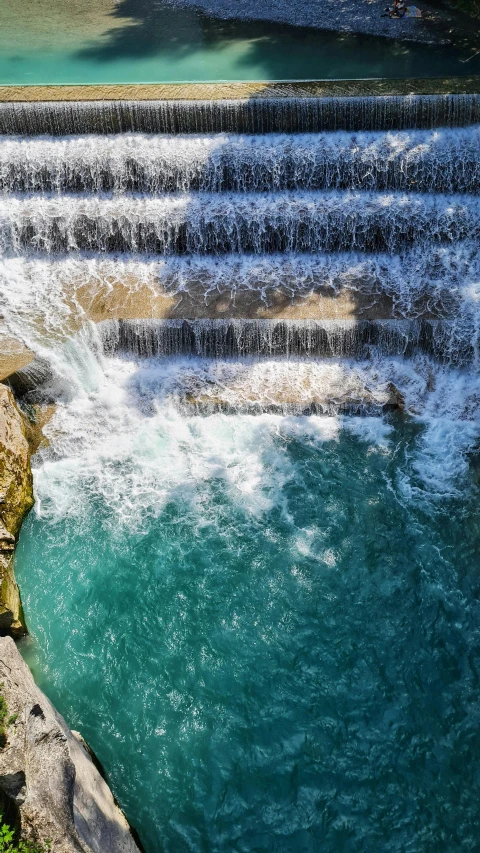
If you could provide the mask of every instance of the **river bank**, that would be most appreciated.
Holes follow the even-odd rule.
[[[46,697],[36,686],[28,668],[10,637],[0,635],[0,692],[7,709],[0,747],[0,808],[17,815],[17,826],[25,840],[41,845],[50,840],[50,853],[138,853],[139,849],[123,814],[118,807],[89,750],[80,735],[71,731]],[[9,388],[0,384],[0,633],[18,638],[28,633],[14,570],[14,550],[23,520],[33,504],[33,487],[30,459],[41,438],[41,430],[21,413]]]

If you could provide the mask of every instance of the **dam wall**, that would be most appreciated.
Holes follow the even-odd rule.
[[[46,376],[50,354],[90,321],[101,324],[99,335],[106,352],[128,352],[136,357],[178,355],[217,357],[366,358],[422,354],[456,366],[476,363],[477,349],[480,218],[480,96],[474,79],[435,92],[418,83],[344,85],[342,93],[327,83],[236,87],[203,87],[162,87],[157,100],[148,97],[152,90],[144,86],[137,100],[113,100],[104,89],[104,100],[71,100],[57,88],[50,101],[14,100],[0,90],[0,292],[4,306],[4,336],[17,345],[17,366],[10,356],[8,364],[29,375]],[[39,369],[24,366],[31,354]]]
[[[431,490],[437,498],[452,494],[478,445],[480,416],[480,95],[474,92],[298,93],[291,87],[282,93],[255,91],[247,98],[185,98],[178,92],[158,100],[2,101],[0,110],[0,374],[14,390],[25,412],[34,416],[37,434],[44,423],[53,443],[38,454],[49,462],[72,458],[92,497],[103,481],[102,500],[118,483],[117,504],[145,516],[140,496],[146,491],[157,499],[171,464],[169,437],[178,430],[180,444],[190,430],[196,444],[206,446],[217,473],[217,436],[204,415],[282,415],[291,437],[297,430],[296,416],[322,416],[329,421],[311,428],[335,439],[346,418],[385,437],[397,417],[414,436],[412,454],[416,492]],[[4,524],[3,589],[0,612],[10,633],[25,631],[12,560],[16,533]],[[54,810],[46,802],[43,776],[38,802],[23,798],[25,815],[43,814],[46,837]],[[124,841],[122,850],[138,849],[121,814],[108,796],[110,824]],[[129,457],[104,454],[107,447],[124,449],[131,433],[135,454],[120,481],[108,479]],[[19,767],[7,768],[26,777],[30,760],[22,752]],[[163,445],[167,464],[142,450]],[[105,843],[103,838],[92,850],[120,850],[119,842]],[[237,449],[242,486],[245,455],[241,442]],[[56,493],[64,500],[64,471],[60,471]],[[69,811],[68,839],[78,830]]]
[[[480,122],[480,94],[451,95],[401,95],[338,97],[275,97],[221,100],[107,101],[78,102],[0,103],[0,133],[30,136],[41,135],[58,136],[87,133],[108,134],[129,132],[162,134],[195,133],[297,133],[344,130],[430,129],[436,127],[460,127]]]

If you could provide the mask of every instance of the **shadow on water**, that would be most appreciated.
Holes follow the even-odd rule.
[[[464,41],[459,46],[418,43],[363,34],[329,31],[259,20],[224,19],[213,17],[195,9],[175,8],[161,2],[153,4],[148,0],[121,0],[111,13],[112,19],[122,20],[123,25],[113,25],[105,37],[78,51],[75,58],[97,63],[107,63],[131,59],[158,58],[159,64],[191,59],[194,66],[197,61],[198,80],[222,79],[217,60],[221,53],[230,54],[229,62],[241,80],[243,68],[247,79],[253,79],[247,72],[253,68],[261,69],[264,79],[276,80],[295,79],[325,79],[367,77],[398,77],[463,75],[478,73],[480,69],[480,55],[465,63],[471,49]]]

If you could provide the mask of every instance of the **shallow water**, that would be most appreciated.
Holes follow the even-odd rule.
[[[65,399],[47,430],[52,444],[35,459],[36,506],[22,530],[16,566],[32,636],[22,647],[38,681],[74,728],[79,728],[103,761],[114,790],[150,853],[189,851],[264,851],[270,853],[475,851],[480,817],[479,738],[479,578],[480,519],[477,470],[467,465],[469,452],[478,442],[479,420],[466,403],[465,383],[477,381],[444,368],[422,385],[426,362],[382,361],[385,378],[403,375],[407,412],[366,418],[222,415],[194,417],[173,398],[189,370],[209,386],[224,368],[195,360],[133,362],[116,358],[88,371],[90,386]],[[275,385],[291,369],[273,362],[243,366],[258,394],[262,375]],[[316,386],[324,371],[343,388],[348,364],[317,363]],[[350,369],[370,387],[380,379],[374,365],[356,363]],[[444,409],[456,388],[465,409]]]
[[[13,85],[131,83],[256,80],[346,79],[353,78],[463,76],[479,73],[480,61],[473,47],[418,43],[365,35],[331,32],[264,21],[222,20],[193,9],[175,8],[159,0],[103,0],[94,4],[74,2],[51,3],[46,0],[10,1],[2,14],[2,28],[0,34],[0,83]],[[391,21],[393,33],[397,22]]]

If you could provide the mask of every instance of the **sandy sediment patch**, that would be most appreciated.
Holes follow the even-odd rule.
[[[390,319],[394,317],[392,301],[386,294],[372,295],[343,289],[338,295],[325,288],[319,288],[305,295],[292,296],[285,286],[269,290],[266,295],[255,289],[236,292],[215,290],[207,294],[202,283],[191,287],[188,292],[170,294],[157,288],[153,289],[147,285],[138,285],[132,282],[117,283],[111,288],[100,288],[97,281],[78,286],[76,293],[76,300],[88,318],[96,322],[111,319],[284,319],[294,320],[351,319]]]

